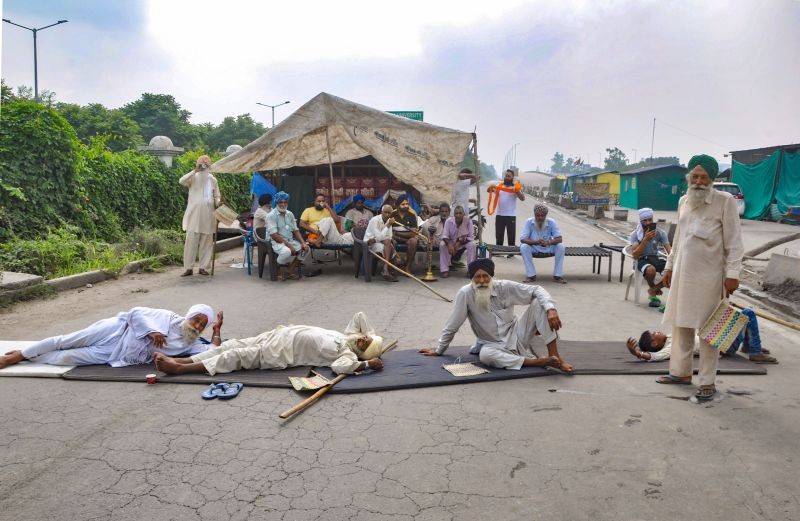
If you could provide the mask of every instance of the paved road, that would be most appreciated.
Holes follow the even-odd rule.
[[[692,389],[659,386],[648,376],[566,376],[369,394],[330,396],[292,421],[280,421],[276,415],[301,399],[292,391],[249,388],[231,402],[201,401],[201,386],[77,382],[52,379],[0,378],[0,519],[172,519],[181,520],[252,519],[523,519],[570,520],[707,519],[711,520],[796,519],[800,508],[797,461],[800,450],[800,384],[796,378],[798,333],[764,322],[762,338],[782,362],[765,376],[722,376],[718,382],[724,399],[702,407],[686,401]],[[199,300],[226,310],[225,335],[248,336],[282,323],[310,323],[341,328],[355,311],[364,310],[387,336],[399,339],[402,350],[432,345],[451,307],[412,281],[367,284],[353,278],[350,263],[325,265],[323,276],[296,282],[271,283],[227,267],[235,254],[226,253],[215,278],[179,278],[179,267],[157,274],[136,275],[59,295],[56,299],[21,305],[0,317],[0,339],[33,339],[77,328],[137,304],[183,310]],[[567,258],[565,286],[542,282],[554,294],[565,325],[563,338],[620,340],[660,323],[658,312],[623,301],[624,285],[592,273],[589,259]],[[611,236],[555,209],[568,244],[610,242]],[[499,277],[522,278],[520,258],[497,260]],[[436,282],[436,289],[452,296],[465,280],[458,277]],[[454,340],[460,345],[471,341],[467,327]],[[552,271],[552,259],[539,265],[542,276]],[[532,202],[520,205],[530,215]]]

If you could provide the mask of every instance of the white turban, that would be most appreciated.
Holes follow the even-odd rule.
[[[198,315],[205,315],[207,319],[207,325],[210,325],[214,320],[214,313],[213,309],[209,306],[204,304],[196,304],[189,308],[186,314],[186,320],[190,319]]]
[[[644,234],[644,230],[640,222],[645,219],[653,219],[654,213],[652,209],[646,207],[638,210],[639,222],[634,232],[636,236],[638,241],[641,242],[643,238]]]
[[[363,352],[360,353],[359,358],[363,360],[369,360],[373,358],[380,357],[382,354],[382,344],[383,340],[381,336],[374,335],[372,337],[372,341]]]

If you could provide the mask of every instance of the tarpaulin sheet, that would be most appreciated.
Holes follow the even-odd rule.
[[[757,220],[764,216],[767,211],[775,193],[775,183],[780,151],[776,151],[766,159],[756,164],[748,165],[734,161],[732,168],[732,180],[739,185],[744,196],[745,206],[744,218]]]
[[[782,158],[777,188],[775,197],[780,213],[785,214],[790,206],[800,206],[800,152],[796,153],[790,153],[784,152]]]
[[[398,179],[413,186],[432,200],[450,200],[452,188],[472,137],[471,133],[454,130],[400,117],[324,93],[320,93],[262,136],[238,151],[213,164],[212,171],[231,173],[284,169],[299,166],[314,166],[328,163],[328,140],[330,144],[331,162],[336,163],[371,156],[377,160]]]

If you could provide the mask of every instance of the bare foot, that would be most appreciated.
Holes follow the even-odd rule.
[[[550,366],[557,367],[561,366],[558,357],[552,356],[546,356],[548,357],[534,358],[525,358],[522,365],[525,367],[545,367]]]
[[[182,373],[183,365],[177,362],[172,358],[160,353],[155,353],[154,360],[156,369],[167,374],[178,374]]]
[[[20,350],[14,350],[9,352],[4,355],[0,356],[0,369],[13,365],[25,360]]]
[[[563,371],[569,373],[570,373],[574,372],[574,368],[571,364],[567,362],[562,359],[559,359],[559,368]]]

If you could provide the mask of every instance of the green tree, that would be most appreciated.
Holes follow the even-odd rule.
[[[145,93],[137,100],[127,104],[121,109],[127,116],[138,124],[141,130],[142,137],[146,143],[154,136],[161,135],[169,137],[175,145],[190,148],[200,145],[199,132],[197,128],[189,122],[190,112],[182,108],[172,95]]]
[[[225,118],[220,125],[210,128],[204,137],[204,141],[208,148],[217,152],[224,152],[229,145],[235,144],[243,146],[253,141],[265,133],[267,129],[260,123],[253,120],[250,114],[242,114],[235,118],[230,116]]]
[[[604,161],[604,166],[605,170],[611,170],[622,171],[628,166],[628,160],[624,152],[615,146],[614,148],[606,148],[607,156]]]
[[[556,152],[551,160],[552,164],[550,169],[552,173],[561,173],[565,172],[565,164],[564,155],[559,152]]]
[[[638,162],[634,164],[629,165],[625,170],[632,170],[641,168],[665,165],[681,165],[679,158],[674,156],[661,156],[663,157],[645,158]]]
[[[108,109],[99,103],[95,103],[84,106],[68,103],[57,103],[55,107],[69,122],[75,130],[78,137],[84,144],[89,144],[98,136],[105,136],[104,144],[111,150],[117,152],[128,149],[134,149],[138,145],[144,144],[139,125],[131,119],[120,109]]]

